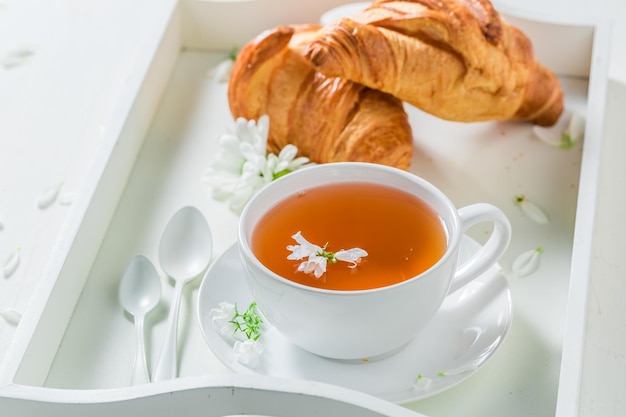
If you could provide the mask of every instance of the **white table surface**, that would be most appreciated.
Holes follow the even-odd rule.
[[[72,195],[79,191],[90,162],[99,149],[99,138],[107,128],[103,121],[112,110],[117,90],[132,71],[132,55],[154,36],[157,25],[150,23],[164,19],[169,12],[173,0],[91,0],[0,0],[0,268],[19,247],[20,263],[14,274],[7,278],[0,277],[0,306],[23,312],[55,245],[71,206]],[[609,78],[626,85],[626,2],[619,0],[506,0],[498,2],[507,7],[548,18],[555,16],[580,21],[590,18],[608,19],[614,23]],[[37,200],[45,191],[59,183],[63,184],[60,191],[61,199],[46,209],[37,208]],[[0,361],[12,339],[15,327],[0,320]],[[626,400],[623,395],[614,395],[615,409],[626,410]]]

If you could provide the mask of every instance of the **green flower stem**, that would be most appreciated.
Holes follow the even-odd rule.
[[[252,302],[243,314],[240,314],[235,304],[235,314],[233,318],[230,322],[235,326],[235,331],[239,331],[245,334],[248,339],[258,340],[261,335],[260,328],[262,321],[256,310],[256,302]]]

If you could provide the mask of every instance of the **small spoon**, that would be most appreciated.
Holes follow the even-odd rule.
[[[206,220],[198,209],[188,206],[181,209],[175,214],[167,225],[162,235],[159,247],[159,256],[160,264],[164,272],[175,281],[175,289],[168,319],[168,328],[162,352],[153,375],[153,380],[158,381],[175,378],[177,374],[177,331],[179,307],[184,285],[189,281],[197,276],[207,268],[212,256],[212,233]]]
[[[135,356],[131,380],[131,384],[136,385],[150,382],[149,372],[148,374],[145,352],[144,331],[144,321],[145,315],[157,305],[161,296],[161,286],[160,279],[154,266],[147,258],[141,255],[137,255],[132,258],[127,266],[119,286],[119,297],[120,303],[124,309],[134,317],[136,333],[136,345]]]

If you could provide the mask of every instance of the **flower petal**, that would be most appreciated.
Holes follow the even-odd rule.
[[[418,393],[425,392],[429,390],[430,390],[432,383],[432,379],[423,376],[423,375],[419,374],[414,384],[413,383],[413,388],[414,392]]]
[[[278,158],[282,161],[292,161],[296,156],[298,151],[296,146],[292,144],[287,144],[280,152],[278,156]]]
[[[0,307],[0,317],[1,317],[8,323],[12,325],[17,326],[19,323],[21,319],[22,315],[17,311],[13,309],[5,308]]]
[[[8,257],[5,261],[3,268],[3,274],[5,278],[10,278],[14,274],[18,267],[20,263],[20,249],[18,246]]]
[[[527,217],[539,224],[546,224],[550,221],[547,216],[542,209],[532,202],[528,200],[525,200],[519,203],[520,207]]]
[[[350,267],[353,268],[357,266],[357,262],[363,257],[368,255],[367,251],[360,248],[354,248],[347,250],[341,250],[335,253],[335,258],[338,260],[351,263]]]
[[[568,126],[568,131],[570,135],[572,142],[575,142],[582,139],[584,134],[585,126],[585,119],[580,115],[576,113],[573,113]]]
[[[301,231],[298,231],[296,234],[292,235],[292,238],[303,247],[312,254],[322,251],[322,247],[313,244],[308,241],[302,236]]]
[[[230,339],[241,340],[240,336],[236,331],[236,327],[232,322],[233,318],[235,317],[236,309],[235,305],[227,302],[221,302],[217,308],[213,308],[209,312],[213,326],[217,329],[217,331],[222,337]]]
[[[584,136],[584,128],[585,122],[583,117],[573,111],[565,110],[559,119],[553,126],[546,127],[540,126],[533,126],[533,132],[537,138],[549,145],[555,147],[559,147],[563,149],[569,149]]]
[[[298,267],[298,271],[306,273],[313,273],[316,278],[319,278],[326,272],[327,260],[324,256],[311,255],[307,260],[301,263]]]
[[[288,167],[291,171],[294,171],[304,167],[310,162],[309,158],[303,157],[298,157],[291,161]]]
[[[265,345],[252,339],[247,339],[243,341],[236,341],[233,347],[234,357],[240,363],[250,368],[256,368],[260,365],[261,356],[265,348]]]
[[[512,272],[516,275],[520,277],[526,276],[534,272],[539,269],[541,255],[543,252],[543,247],[537,247],[537,248],[523,252],[515,259],[512,265]]]
[[[263,151],[266,152],[267,139],[269,134],[269,129],[270,123],[269,116],[267,115],[262,115],[259,119],[257,123],[257,131],[259,136],[263,141]]]
[[[68,206],[72,205],[76,196],[76,193],[72,192],[64,192],[59,195],[59,204],[63,206]]]
[[[52,205],[56,200],[61,188],[63,181],[59,181],[58,183],[52,186],[47,188],[38,196],[37,201],[37,206],[41,209],[45,209]]]

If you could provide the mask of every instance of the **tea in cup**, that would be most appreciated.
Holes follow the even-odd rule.
[[[432,319],[447,296],[490,269],[507,248],[511,237],[511,227],[504,213],[492,204],[480,203],[457,209],[439,189],[418,176],[398,169],[376,164],[349,162],[323,164],[296,171],[267,185],[252,198],[242,213],[239,226],[238,244],[248,286],[262,313],[277,330],[292,343],[315,354],[336,359],[374,359],[392,353],[407,344]],[[472,226],[483,222],[493,222],[493,231],[485,244],[465,263],[457,265],[461,236]]]

